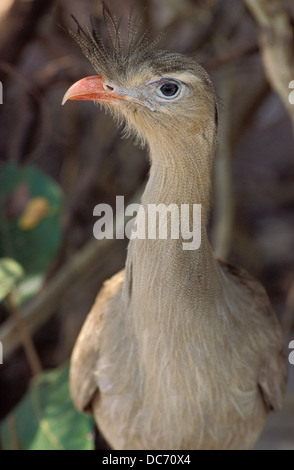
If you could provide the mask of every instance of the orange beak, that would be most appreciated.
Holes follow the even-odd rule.
[[[62,102],[63,106],[67,100],[87,100],[105,102],[110,103],[114,103],[118,98],[123,99],[123,97],[119,96],[110,86],[107,90],[101,75],[97,76],[91,76],[84,78],[80,80],[74,84],[69,88],[64,96]]]

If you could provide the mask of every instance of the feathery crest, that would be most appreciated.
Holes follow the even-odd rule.
[[[118,80],[126,74],[131,65],[134,65],[148,57],[161,38],[162,34],[158,35],[154,40],[150,39],[150,30],[142,31],[143,15],[138,15],[134,17],[134,8],[132,8],[128,19],[127,26],[126,37],[122,39],[121,26],[121,19],[118,20],[110,11],[105,2],[103,2],[103,17],[104,27],[107,31],[108,41],[104,42],[96,27],[91,20],[92,28],[83,29],[75,17],[71,16],[78,27],[76,33],[69,29],[69,32],[79,45],[82,51],[97,72],[112,80]]]

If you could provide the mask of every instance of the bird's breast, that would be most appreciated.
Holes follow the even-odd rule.
[[[163,329],[160,322],[134,322],[134,317],[143,316],[144,312],[134,312],[129,310],[122,315],[126,324],[117,325],[120,331],[112,331],[112,339],[121,336],[118,344],[109,351],[103,351],[97,376],[100,392],[99,405],[95,408],[97,420],[102,431],[115,449],[176,449],[221,448],[234,448],[234,437],[244,426],[244,436],[248,433],[255,438],[263,424],[264,416],[252,369],[241,364],[241,357],[232,360],[233,354],[228,347],[228,338],[222,337],[216,338],[215,334],[206,334],[192,322],[172,325],[173,318],[171,314]],[[249,441],[244,437],[243,442],[246,449]],[[253,415],[257,419],[253,425]],[[226,423],[230,423],[229,431]]]

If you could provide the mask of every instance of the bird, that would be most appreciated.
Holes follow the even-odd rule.
[[[287,364],[282,331],[263,286],[242,268],[215,258],[209,241],[207,227],[212,201],[212,167],[217,143],[218,121],[218,104],[212,80],[195,58],[178,52],[157,49],[157,39],[151,40],[148,32],[141,32],[141,20],[128,20],[127,38],[122,37],[120,23],[104,4],[104,20],[108,24],[109,44],[102,40],[97,29],[78,26],[77,32],[70,32],[98,74],[83,78],[71,86],[64,96],[63,104],[69,100],[87,100],[97,103],[114,117],[118,125],[123,124],[125,134],[134,136],[138,143],[146,147],[150,163],[150,174],[140,203],[147,212],[149,204],[201,205],[201,243],[198,249],[183,249],[183,237],[162,239],[134,238],[129,240],[125,268],[104,283],[85,321],[72,352],[70,370],[70,390],[77,410],[93,414],[99,429],[112,449],[123,450],[251,449],[263,430],[269,411],[281,409],[287,380]]]

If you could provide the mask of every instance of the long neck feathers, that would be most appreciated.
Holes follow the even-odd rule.
[[[148,204],[190,204],[201,204],[202,213],[201,222],[201,243],[198,249],[188,251],[183,249],[183,239],[152,240],[148,239],[142,240],[135,239],[130,241],[126,266],[125,284],[123,294],[134,313],[154,321],[163,315],[174,315],[178,313],[190,315],[193,311],[189,303],[193,298],[201,311],[207,303],[206,294],[210,290],[210,283],[214,284],[217,273],[217,267],[206,234],[206,219],[209,208],[209,201],[211,180],[210,175],[212,156],[214,149],[214,138],[212,134],[210,140],[200,135],[196,135],[193,139],[172,139],[163,147],[157,139],[149,142],[151,154],[151,166],[150,177],[142,198],[142,204],[147,210]],[[190,221],[190,227],[196,221]]]
[[[180,134],[163,142],[156,136],[149,143],[150,149],[151,165],[150,176],[142,200],[144,204],[150,203],[201,204],[204,220],[206,223],[206,217],[209,211],[210,203],[211,177],[211,169],[214,150],[214,132],[207,130],[211,135],[197,134],[190,136],[185,134],[184,128]]]

